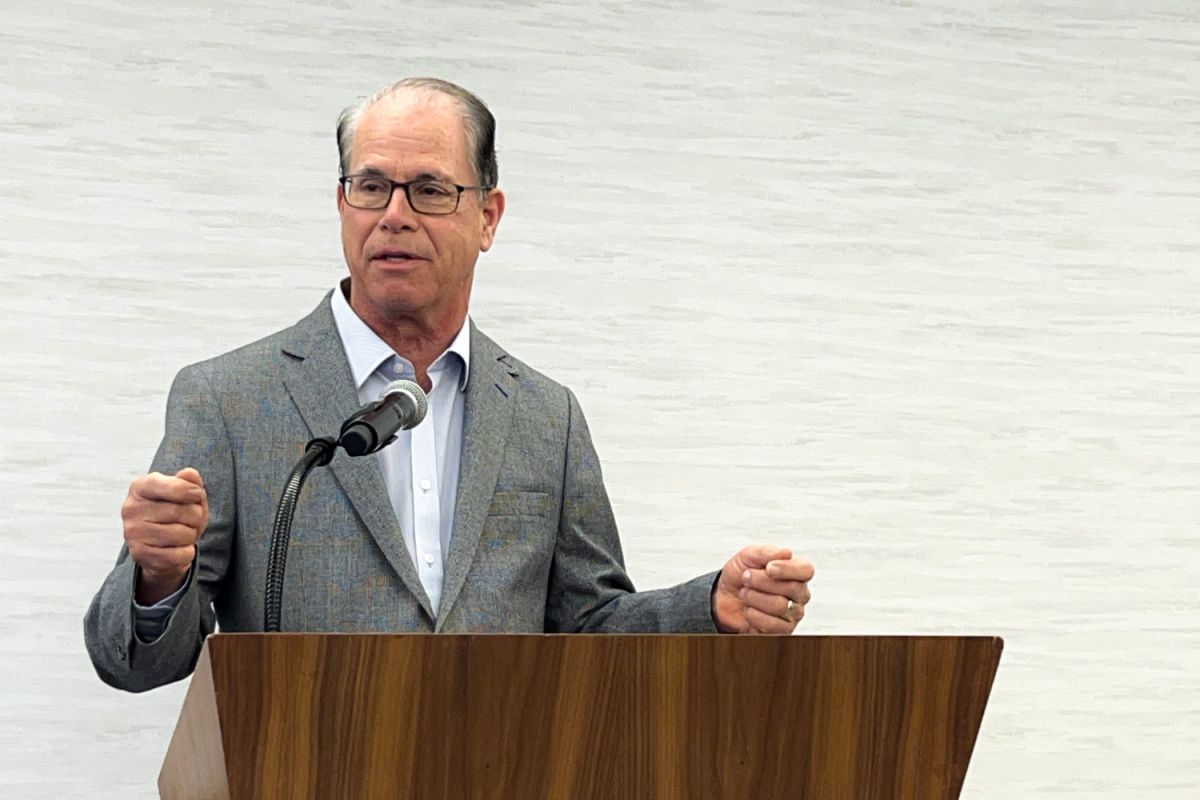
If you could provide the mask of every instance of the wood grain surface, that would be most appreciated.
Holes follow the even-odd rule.
[[[214,692],[231,798],[520,798],[693,800],[697,798],[958,798],[1003,643],[990,637],[833,637],[390,635],[226,634],[210,638],[200,662],[210,662],[212,679],[195,680],[181,715],[181,728],[213,721],[202,716]],[[211,754],[185,752],[185,746],[212,746],[218,738],[194,734],[173,740],[159,784],[165,798],[168,794],[172,775],[189,764],[211,763]]]

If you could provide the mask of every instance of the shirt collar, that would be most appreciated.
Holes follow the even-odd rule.
[[[331,300],[331,308],[356,387],[359,391],[367,380],[383,364],[397,355],[357,314],[350,306],[345,296],[343,287],[348,284],[349,278],[335,286]],[[459,391],[464,391],[468,381],[470,365],[470,343],[469,322],[466,320],[448,347],[429,367],[430,373],[445,369],[450,359],[450,354],[456,355],[461,361],[461,369],[459,373]]]

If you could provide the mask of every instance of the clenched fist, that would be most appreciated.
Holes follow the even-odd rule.
[[[712,595],[713,616],[719,631],[729,633],[748,633],[787,634],[792,632],[804,615],[805,607],[812,597],[807,583],[814,577],[814,568],[811,562],[801,557],[793,557],[792,550],[769,545],[752,545],[744,548],[725,564]]]
[[[198,471],[189,467],[179,471],[173,476],[151,473],[138,478],[132,482],[121,510],[125,542],[130,556],[140,569],[134,600],[141,605],[151,605],[175,592],[183,583],[196,554],[196,542],[205,529],[208,519],[208,502],[202,479]]]

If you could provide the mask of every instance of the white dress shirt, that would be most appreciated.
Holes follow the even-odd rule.
[[[427,372],[432,385],[427,393],[428,409],[425,420],[410,431],[401,431],[394,442],[370,457],[378,460],[405,543],[435,614],[439,608],[446,556],[452,530],[462,443],[464,392],[469,374],[470,354],[469,325],[465,323],[449,346],[430,366]],[[340,287],[333,292],[331,307],[361,403],[376,401],[388,383],[398,379],[415,380],[413,363],[398,355],[352,310]]]

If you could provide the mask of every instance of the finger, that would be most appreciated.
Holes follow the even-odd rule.
[[[129,496],[138,499],[181,503],[188,502],[202,502],[204,498],[204,491],[202,487],[184,479],[159,473],[150,473],[135,480],[130,484]]]
[[[196,549],[195,545],[175,547],[153,547],[140,542],[136,542],[129,545],[129,553],[134,562],[145,572],[152,576],[173,575],[186,570],[196,557]]]
[[[199,471],[191,467],[185,467],[175,473],[175,477],[193,484],[202,488],[204,487],[204,483]]]
[[[204,485],[203,479],[199,471],[191,467],[185,467],[177,472],[175,477],[193,483],[201,488],[203,512],[203,517],[204,523],[201,524],[201,529],[206,523],[209,511],[207,491]]]
[[[808,581],[812,579],[815,573],[815,568],[810,560],[800,557],[790,557],[786,559],[773,560],[765,565],[765,571],[768,577],[777,580],[783,580]]]
[[[780,595],[768,594],[743,587],[738,596],[746,606],[767,614],[784,618],[787,608],[788,598]]]
[[[150,523],[157,524],[183,524],[202,532],[207,522],[207,512],[201,503],[175,503],[164,501],[150,501],[130,496],[122,504],[121,515],[128,539],[130,530],[135,530],[141,525]]]
[[[205,517],[205,511],[203,505],[199,503],[188,503],[184,504],[161,501],[138,503],[128,518],[131,523],[142,522],[161,524],[182,524],[194,528],[198,531],[202,530]]]
[[[179,524],[163,524],[143,522],[131,527],[126,533],[126,543],[131,546],[135,543],[150,547],[163,548],[184,547],[194,545],[198,540],[200,532],[195,527]]]
[[[754,632],[766,634],[790,634],[795,628],[797,623],[788,621],[779,617],[748,607],[745,611],[746,620],[751,624]]]
[[[802,612],[803,606],[810,600],[806,586],[799,597],[763,593],[752,589],[743,588],[739,596],[745,605],[763,612],[789,621],[797,619]],[[790,618],[788,613],[789,602],[793,605]]]
[[[791,550],[773,545],[758,544],[746,546],[735,556],[744,567],[752,569],[761,569],[766,567],[769,562],[781,559],[791,559],[793,554]]]
[[[767,594],[780,595],[798,600],[801,587],[806,587],[806,582],[790,580],[774,580],[767,576],[766,572],[762,570],[750,570],[748,577],[744,576],[742,583],[743,587],[754,589]]]

